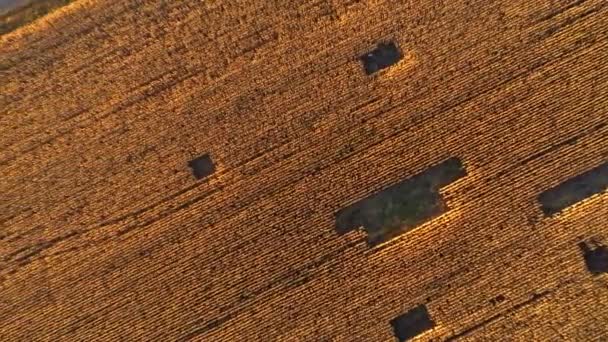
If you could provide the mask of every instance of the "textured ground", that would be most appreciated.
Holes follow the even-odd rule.
[[[393,341],[390,319],[423,303],[437,325],[420,340],[607,340],[608,336],[608,277],[588,272],[578,243],[591,239],[608,244],[608,197],[605,191],[550,217],[543,215],[537,198],[541,193],[608,160],[608,2],[601,0],[493,0],[411,1],[354,0],[276,1],[99,1],[79,0],[0,38],[0,341],[32,340]],[[364,232],[335,233],[335,215],[340,209],[454,156],[462,159],[468,174],[441,190],[450,211],[380,246],[369,247]],[[405,57],[397,65],[367,76],[358,58],[383,41],[395,41]],[[214,158],[215,174],[199,181],[193,176],[187,162],[207,152]]]

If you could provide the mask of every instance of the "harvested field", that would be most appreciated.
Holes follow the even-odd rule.
[[[608,339],[608,191],[608,2],[601,0],[466,0],[440,1],[332,0],[293,2],[249,1],[78,0],[0,36],[0,341],[393,341],[596,340]]]

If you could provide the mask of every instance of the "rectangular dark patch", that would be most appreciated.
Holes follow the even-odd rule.
[[[456,158],[451,158],[430,168],[425,171],[342,209],[336,215],[336,231],[341,234],[363,227],[368,235],[368,244],[374,245],[401,234],[445,212],[447,208],[438,190],[467,174],[460,160]]]
[[[415,308],[396,318],[390,321],[393,328],[394,334],[400,342],[406,341],[423,333],[433,328],[435,324],[431,319],[425,305],[420,305]]]
[[[555,187],[548,190],[539,195],[538,199],[541,205],[541,209],[546,216],[551,216],[556,214],[568,207],[587,198],[604,191],[608,186],[608,161],[598,167],[572,178]]]
[[[188,162],[188,166],[192,169],[193,174],[197,179],[201,179],[210,175],[215,171],[215,167],[211,158],[209,154],[205,154]]]
[[[370,75],[380,70],[388,67],[395,64],[402,59],[402,54],[398,47],[392,42],[387,43],[381,43],[373,50],[361,56],[360,58],[363,64],[366,74]]]
[[[594,244],[587,242],[579,242],[579,247],[582,251],[586,266],[589,272],[594,275],[598,275],[604,273],[608,273],[608,247],[604,246],[605,245]]]

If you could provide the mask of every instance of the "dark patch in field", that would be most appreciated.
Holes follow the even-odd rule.
[[[393,328],[394,334],[400,342],[408,340],[424,332],[433,328],[435,324],[431,319],[425,305],[420,305],[390,321]]]
[[[545,216],[551,216],[556,214],[568,207],[587,198],[604,191],[608,186],[608,162],[607,162],[595,168],[568,180],[555,187],[548,190],[539,195],[538,199],[541,204],[541,208]]]
[[[402,59],[402,54],[394,42],[388,43],[380,43],[377,48],[361,56],[360,58],[363,64],[366,74],[370,75],[380,70],[388,67],[395,64]]]
[[[496,305],[502,303],[506,298],[501,294],[491,299],[490,302],[492,305]]]
[[[215,171],[215,167],[211,158],[209,154],[206,154],[202,156],[192,160],[188,164],[189,167],[192,168],[193,174],[195,178],[200,179],[206,177],[210,175]]]
[[[460,160],[456,158],[450,158],[442,163],[434,166],[415,176],[379,192],[340,210],[336,216],[336,230],[340,235],[361,227],[365,229],[368,235],[368,244],[374,245],[387,240],[419,225],[446,211],[447,207],[439,193],[439,189],[466,175],[465,171]]]
[[[589,271],[590,272],[595,275],[598,275],[602,273],[608,273],[608,247],[604,246],[605,245],[594,244],[587,242],[579,242],[579,247],[582,251],[586,266]]]

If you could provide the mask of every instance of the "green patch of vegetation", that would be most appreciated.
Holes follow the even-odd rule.
[[[452,158],[428,169],[422,173],[373,195],[340,211],[337,216],[336,228],[340,234],[359,227],[364,227],[368,234],[368,242],[373,245],[391,238],[417,226],[442,213],[446,210],[445,204],[439,193],[439,189],[466,174],[462,165],[458,159]]]
[[[538,199],[541,205],[542,210],[546,216],[551,216],[559,213],[566,208],[586,199],[587,198],[605,191],[608,189],[608,161],[597,167],[565,181],[557,186],[544,192],[539,195]]]
[[[366,217],[365,227],[368,233],[370,243],[373,244],[386,240],[418,225],[443,212],[444,207],[444,203],[437,192],[437,188],[430,187],[428,183],[420,182],[409,182],[407,191],[388,192],[382,193],[372,202],[368,203],[368,207],[377,207],[379,210],[374,210],[376,215],[371,214]]]
[[[26,25],[60,7],[72,2],[74,0],[32,0],[23,5],[8,11],[6,13],[0,14],[0,35],[2,35],[12,31],[22,26]]]

